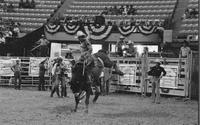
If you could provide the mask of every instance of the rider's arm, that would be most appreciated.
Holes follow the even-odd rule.
[[[14,73],[14,69],[15,65],[14,64],[11,68],[11,69]]]
[[[166,72],[164,68],[162,66],[162,74],[163,72],[162,76],[165,76],[166,74]]]
[[[88,41],[87,45],[88,43],[87,47],[88,45],[88,52],[92,53],[93,49],[92,48],[92,44]]]
[[[52,69],[52,75],[54,75],[56,70],[57,64],[58,63],[54,64],[54,65]]]

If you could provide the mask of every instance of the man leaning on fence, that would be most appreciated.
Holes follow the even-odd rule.
[[[15,83],[14,82],[15,88],[15,89],[19,89],[20,91],[21,87],[21,72],[22,70],[20,65],[19,60],[16,60],[16,64],[11,67],[11,69],[14,73],[14,77]]]
[[[161,64],[161,63],[157,58],[155,61],[156,65],[152,67],[151,68],[151,69],[148,73],[148,75],[152,76],[152,82],[151,80],[152,84],[152,93],[153,103],[157,102],[155,103],[160,104],[160,79],[163,78],[161,77],[166,75],[166,72],[164,68],[160,66]]]

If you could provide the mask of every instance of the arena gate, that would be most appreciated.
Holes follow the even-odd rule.
[[[158,59],[162,62],[162,65],[165,69],[167,73],[166,76],[163,77],[160,82],[160,93],[164,95],[168,95],[179,96],[187,98],[191,98],[192,88],[190,87],[194,86],[193,79],[191,79],[194,71],[195,70],[194,65],[198,63],[193,63],[197,60],[193,58],[194,51],[189,56],[188,58],[170,58],[154,57],[144,56],[136,58],[129,58],[113,57],[112,60],[114,60],[123,72],[125,73],[124,76],[119,76],[113,75],[111,82],[111,87],[110,87],[112,91],[124,91],[140,93],[144,95],[145,95],[152,92],[151,81],[151,77],[147,75],[147,73],[151,67],[155,65],[155,60]]]
[[[0,57],[0,86],[13,86],[14,84],[14,74],[11,69],[11,68],[15,63],[15,62],[17,59],[21,61],[20,62],[22,69],[21,75],[22,79],[22,87],[37,87],[39,82],[39,63],[46,59],[46,57]],[[48,69],[45,75],[45,86],[47,87],[51,86],[51,68],[53,59],[47,57],[48,61]],[[69,70],[68,75],[70,75],[70,60],[64,59],[64,61],[66,65]]]
[[[162,65],[167,72],[167,76],[163,77],[160,83],[161,85],[160,90],[161,94],[166,95],[170,95],[179,96],[187,98],[191,98],[191,96],[197,96],[198,91],[197,87],[198,81],[196,77],[198,72],[197,70],[198,62],[198,53],[193,53],[187,58],[168,58],[152,57],[146,56],[134,58],[112,57],[111,59],[116,62],[120,69],[126,74],[123,76],[119,76],[113,75],[110,81],[110,91],[125,91],[139,93],[146,95],[147,93],[151,93],[151,84],[150,79],[147,74],[147,71],[149,71],[150,67],[154,65],[154,60],[159,58],[162,63]],[[38,86],[39,80],[38,76],[39,72],[39,63],[46,58],[43,57],[0,57],[0,86],[13,86],[13,73],[10,68],[14,63],[16,59],[20,60],[22,68],[22,86]],[[51,74],[49,69],[45,76],[45,86],[51,86]],[[65,59],[63,60],[70,70],[69,60]],[[51,61],[48,62],[49,68],[51,64]],[[70,71],[68,73],[70,76]]]

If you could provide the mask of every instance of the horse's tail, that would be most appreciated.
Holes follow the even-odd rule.
[[[114,72],[113,70],[112,73],[113,74],[117,74],[121,76],[125,75],[124,74],[119,68],[116,63],[113,63]]]

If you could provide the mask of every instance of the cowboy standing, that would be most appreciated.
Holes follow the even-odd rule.
[[[19,60],[16,60],[16,64],[11,67],[11,69],[14,73],[15,85],[15,89],[19,89],[20,91],[21,87],[21,71],[22,71],[21,67],[19,63]],[[17,86],[18,86],[18,87],[17,88]]]
[[[151,68],[151,69],[148,73],[148,75],[152,76],[152,93],[153,103],[157,102],[155,103],[159,104],[160,102],[160,79],[163,78],[161,77],[166,75],[166,72],[164,68],[160,66],[161,64],[161,63],[158,59],[154,62],[156,62],[156,65],[152,67]]]
[[[50,42],[46,39],[45,35],[41,35],[41,39],[38,39],[40,40],[36,43],[39,44],[38,46],[33,49],[32,50],[32,51],[36,49],[35,48],[39,47],[40,53],[41,58],[42,57],[46,57],[48,53],[49,48],[48,47],[48,46]]]
[[[53,67],[52,72],[53,77],[52,80],[53,85],[51,93],[51,95],[49,96],[53,97],[54,92],[56,92],[58,96],[59,98],[60,96],[59,89],[59,85],[61,85],[61,97],[65,96],[66,98],[67,96],[66,87],[64,81],[65,74],[64,73],[66,69],[63,63],[62,64],[63,59],[60,57],[56,59],[56,62]]]
[[[39,65],[39,81],[38,90],[40,91],[42,91],[40,90],[45,91],[45,86],[44,88],[45,82],[45,74],[46,70],[47,70],[45,65],[46,59],[42,61]]]

